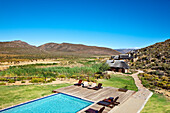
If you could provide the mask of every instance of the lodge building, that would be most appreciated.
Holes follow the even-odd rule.
[[[132,56],[129,54],[119,54],[121,55],[111,56],[112,57],[110,58],[114,60],[108,60],[105,62],[110,66],[110,70],[113,71],[117,72],[128,73],[129,71],[129,67],[127,63],[126,62],[127,60],[132,59]]]

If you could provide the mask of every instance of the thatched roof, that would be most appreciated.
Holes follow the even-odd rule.
[[[115,60],[114,63],[108,61],[106,62],[110,67],[121,68],[129,69],[129,67],[127,63],[122,60]]]

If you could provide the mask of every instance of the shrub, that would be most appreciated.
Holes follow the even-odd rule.
[[[0,85],[6,85],[6,83],[2,82],[1,81]]]
[[[87,81],[87,79],[86,78],[82,78],[83,81]]]
[[[25,81],[21,81],[21,83],[25,83]]]
[[[94,78],[90,77],[88,81],[91,82],[96,82],[98,81]]]
[[[64,75],[59,75],[59,78],[66,78],[66,76]]]
[[[99,70],[102,72],[108,70],[110,68],[108,64],[104,63],[99,67]]]
[[[7,79],[5,78],[0,78],[0,81],[7,81]]]
[[[170,89],[170,84],[167,84],[167,89]]]
[[[52,77],[51,79],[50,77],[50,81],[56,81],[56,79]]]
[[[164,81],[168,81],[169,80],[168,77],[164,76],[163,76],[160,78]]]
[[[34,83],[44,82],[44,79],[40,78],[31,78],[33,79],[29,82]]]
[[[94,77],[98,79],[99,77],[100,79],[100,75],[99,74],[95,74]]]
[[[83,78],[86,76],[84,75],[81,75],[79,76],[81,80]]]
[[[38,83],[38,79],[33,78],[30,82],[33,83]]]
[[[21,81],[23,79],[19,77],[15,80],[17,81]]]
[[[76,79],[77,77],[77,75],[73,75],[70,77]]]
[[[51,79],[46,81],[48,83],[53,81]]]
[[[9,79],[8,83],[15,83],[15,80],[13,79]]]
[[[103,79],[103,76],[100,76],[100,79]]]
[[[27,77],[26,80],[31,80],[33,78],[31,77]]]

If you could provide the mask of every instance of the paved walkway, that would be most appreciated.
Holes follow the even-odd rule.
[[[140,79],[138,78],[138,74],[141,73],[143,73],[143,71],[138,71],[137,73],[130,75],[134,78],[136,86],[138,87],[138,92],[137,92],[133,95],[125,102],[121,105],[119,106],[117,106],[108,113],[140,113],[141,111],[144,107],[148,100],[152,95],[153,93],[144,87],[141,83]]]

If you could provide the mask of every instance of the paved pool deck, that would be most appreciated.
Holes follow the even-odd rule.
[[[105,108],[103,112],[104,113],[140,113],[149,99],[152,95],[153,93],[144,87],[143,86],[137,75],[140,73],[142,73],[142,71],[138,71],[137,73],[131,75],[134,79],[136,86],[138,87],[138,91],[137,92],[129,90],[125,92],[118,91],[118,88],[108,87],[104,87],[103,89],[95,90],[91,89],[83,88],[80,86],[70,86],[54,90],[55,92],[59,92],[63,93],[77,97],[94,102],[93,104],[85,108],[78,112],[79,113],[85,113],[85,109],[86,110],[90,108],[97,110],[99,110],[103,107],[102,105],[98,105],[97,102],[110,97],[115,97],[119,96],[118,102],[120,102],[120,104],[119,105],[112,108],[106,107]]]
[[[63,93],[74,96],[80,98],[94,102],[93,104],[82,110],[77,113],[85,113],[83,112],[89,108],[93,108],[92,109],[98,110],[104,106],[96,104],[98,102],[104,99],[111,97],[115,97],[119,96],[118,102],[120,102],[120,105],[127,101],[135,92],[136,91],[127,90],[129,91],[124,92],[118,91],[118,88],[109,87],[105,87],[101,89],[97,90],[90,89],[84,88],[80,86],[70,86],[66,87],[54,90],[54,92],[58,92]],[[103,113],[107,113],[113,109],[114,108],[105,107],[105,111],[104,109]]]

